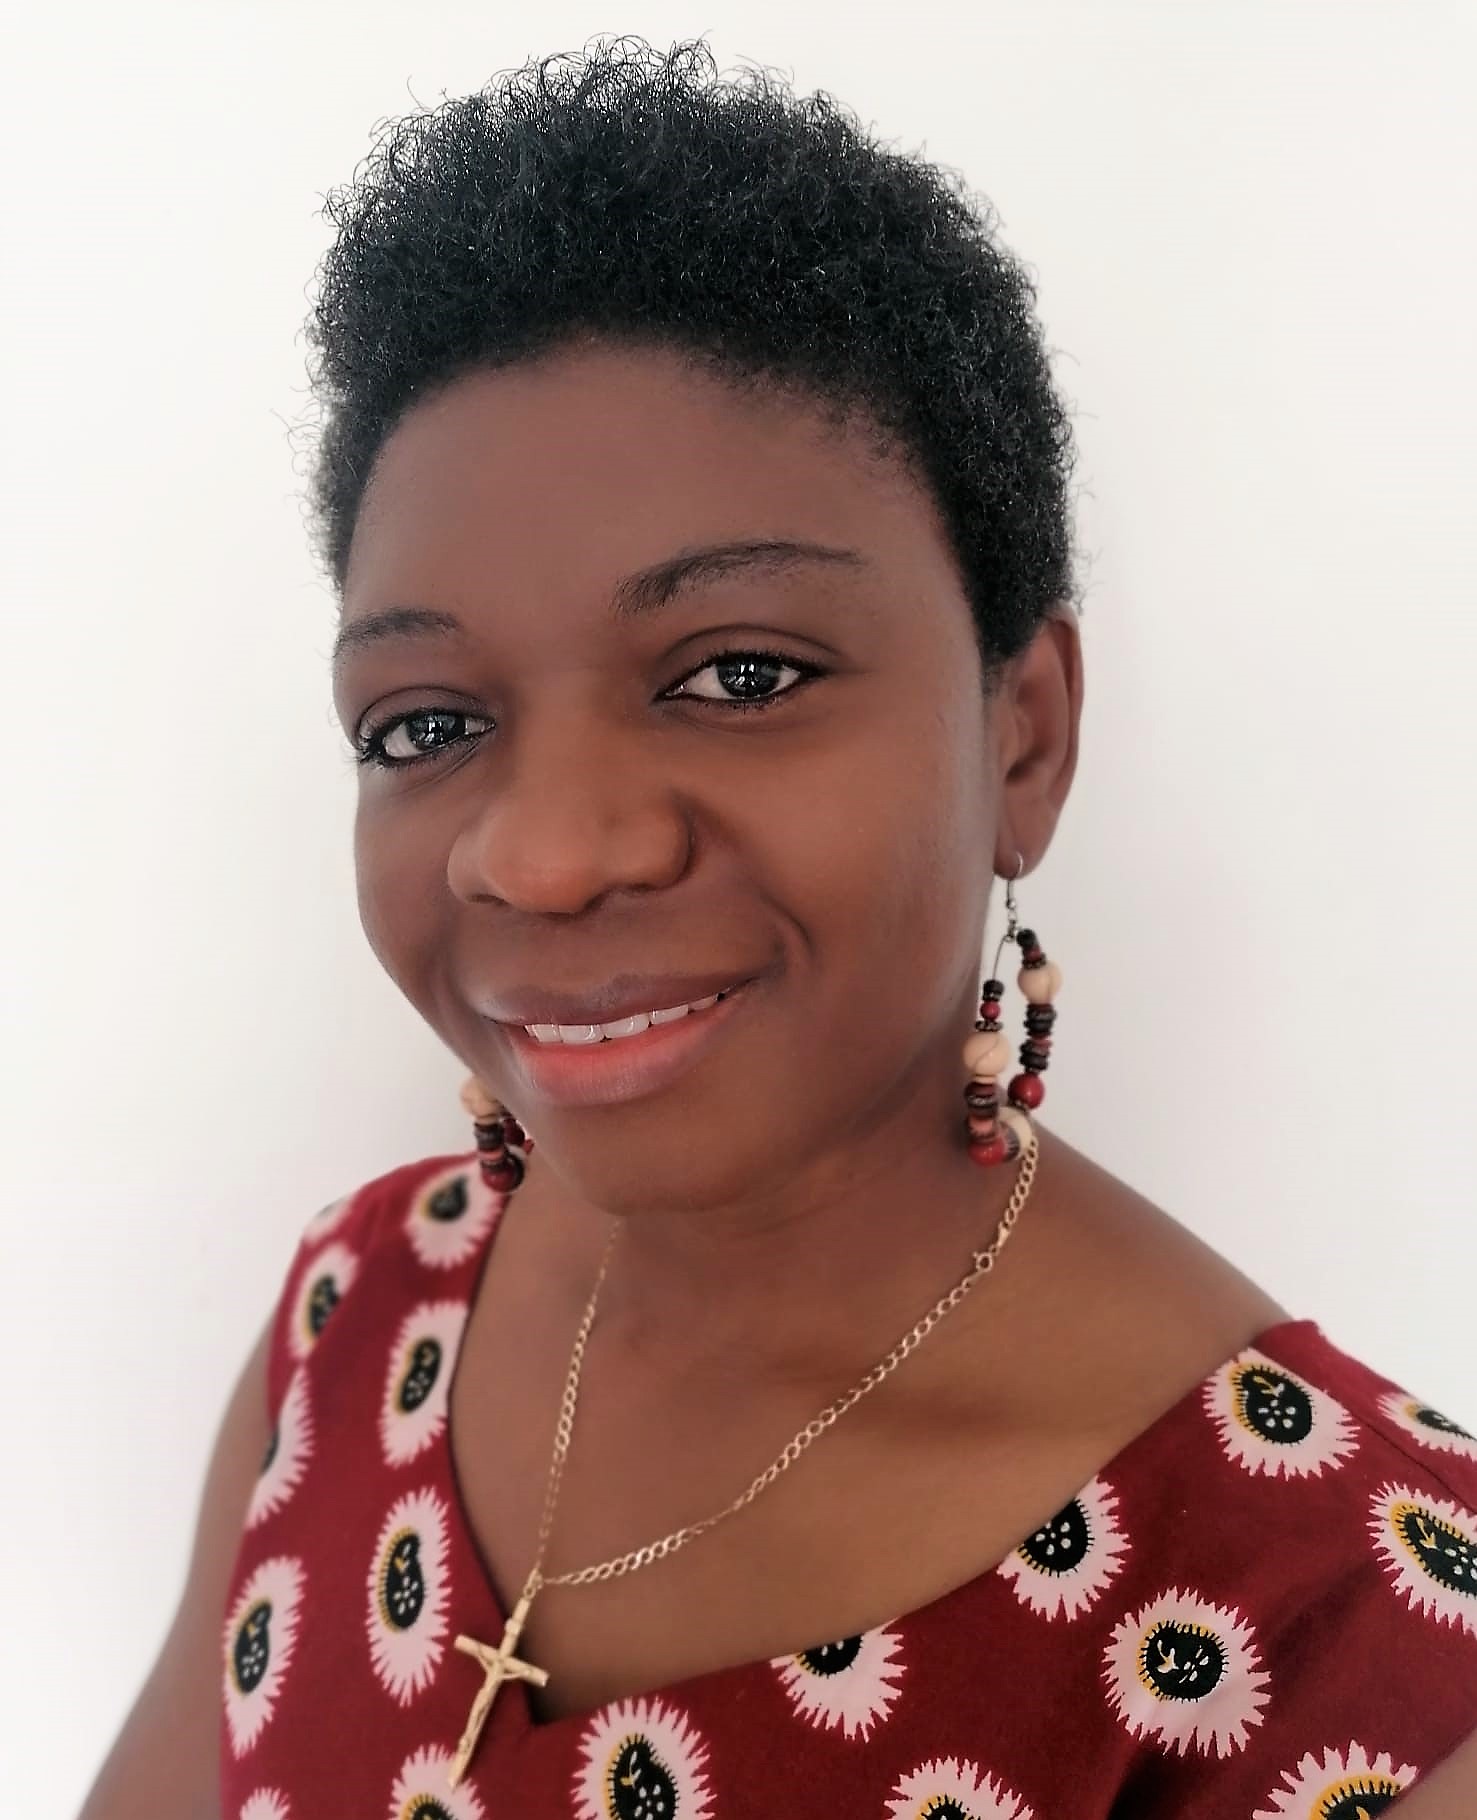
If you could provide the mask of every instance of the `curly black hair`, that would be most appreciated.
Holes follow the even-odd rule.
[[[861,419],[932,488],[971,602],[986,676],[1027,643],[1046,611],[1074,597],[1068,483],[1075,456],[1066,411],[1053,383],[1027,271],[995,238],[996,214],[950,171],[882,147],[828,94],[797,97],[774,73],[751,68],[722,78],[701,38],[658,52],[642,39],[618,36],[496,76],[483,90],[387,123],[350,183],[329,192],[324,212],[337,234],[320,265],[307,335],[311,384],[321,413],[307,507],[316,553],[341,592],[357,513],[377,452],[405,409],[466,372],[503,366],[587,335],[673,347],[735,381],[798,391],[841,419]]]

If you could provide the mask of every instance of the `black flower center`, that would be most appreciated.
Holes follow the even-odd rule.
[[[1064,1574],[1078,1567],[1087,1555],[1091,1539],[1085,1510],[1080,1502],[1074,1499],[1022,1544],[1018,1552],[1033,1566],[1042,1572]]]
[[[1470,1440],[1477,1438],[1454,1421],[1429,1406],[1418,1406],[1415,1412],[1415,1419],[1421,1424],[1437,1431]]]
[[[252,1606],[240,1623],[233,1641],[232,1654],[233,1671],[237,1686],[242,1693],[250,1694],[261,1683],[267,1671],[270,1658],[269,1622],[272,1612],[271,1600],[262,1599]]]
[[[1241,1417],[1245,1424],[1264,1439],[1278,1444],[1295,1444],[1307,1438],[1313,1427],[1313,1404],[1303,1387],[1275,1369],[1261,1365],[1243,1370],[1238,1379],[1238,1395]]]
[[[609,1808],[616,1820],[675,1820],[677,1809],[677,1792],[674,1778],[668,1768],[655,1753],[649,1741],[640,1735],[625,1740],[614,1758],[608,1777]]]
[[[436,1382],[442,1359],[442,1349],[438,1340],[431,1336],[424,1336],[415,1343],[397,1393],[398,1406],[403,1413],[411,1413],[425,1402]]]
[[[388,1622],[397,1629],[408,1630],[419,1616],[424,1605],[426,1589],[420,1561],[420,1538],[414,1531],[406,1530],[398,1533],[390,1542],[381,1572],[382,1609]]]
[[[1386,1777],[1361,1775],[1355,1780],[1342,1781],[1321,1794],[1314,1820],[1368,1820],[1388,1807],[1400,1790],[1400,1785]]]
[[[1448,1590],[1477,1598],[1477,1546],[1456,1528],[1433,1513],[1415,1505],[1403,1505],[1394,1514],[1395,1526],[1402,1539],[1428,1574]]]
[[[1218,1638],[1204,1626],[1165,1619],[1152,1626],[1140,1643],[1140,1665],[1144,1682],[1163,1699],[1200,1700],[1216,1687],[1226,1671],[1226,1655]]]
[[[456,1177],[433,1192],[427,1199],[427,1213],[432,1220],[444,1223],[454,1222],[463,1216],[469,1204],[466,1180],[461,1177]]]
[[[830,1676],[839,1674],[851,1667],[860,1653],[862,1640],[859,1635],[829,1643],[801,1652],[796,1659],[809,1672],[819,1676]]]
[[[320,1334],[340,1299],[339,1289],[332,1275],[326,1274],[313,1282],[308,1305],[308,1324],[311,1332],[315,1337]]]

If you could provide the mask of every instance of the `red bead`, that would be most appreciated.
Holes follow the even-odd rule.
[[[483,1178],[489,1187],[498,1192],[510,1192],[520,1185],[524,1175],[523,1167],[516,1157],[505,1150],[500,1157],[495,1159],[485,1156],[479,1159]]]
[[[970,1143],[969,1154],[972,1161],[981,1166],[990,1166],[1002,1163],[1007,1160],[1008,1151],[1006,1139],[1003,1134],[983,1143]]]
[[[1008,1096],[1010,1103],[1025,1110],[1034,1110],[1042,1104],[1045,1094],[1044,1083],[1038,1074],[1024,1073],[1013,1078],[1009,1085]]]
[[[999,1001],[987,1000],[981,1003],[981,1015],[984,1019],[992,1021],[999,1019],[1002,1007]]]

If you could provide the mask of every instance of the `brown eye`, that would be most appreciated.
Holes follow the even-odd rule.
[[[365,733],[357,749],[358,763],[389,769],[402,768],[434,757],[472,737],[463,730],[468,723],[478,723],[490,730],[493,723],[484,717],[453,709],[434,708],[397,715]],[[392,743],[400,748],[392,751]]]
[[[720,655],[692,673],[673,694],[674,699],[693,699],[731,707],[762,706],[789,695],[802,683],[820,674],[818,667],[801,663],[772,652],[733,652]],[[698,679],[711,677],[715,687],[693,688]],[[791,680],[780,686],[787,672]]]

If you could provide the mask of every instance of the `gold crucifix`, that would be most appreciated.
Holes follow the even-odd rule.
[[[449,1786],[456,1787],[465,1772],[496,1694],[506,1681],[522,1680],[543,1688],[548,1682],[547,1672],[518,1658],[514,1653],[534,1594],[525,1591],[507,1621],[500,1645],[496,1650],[467,1635],[457,1635],[454,1647],[478,1661],[484,1672],[484,1681],[475,1699],[450,1769]]]

